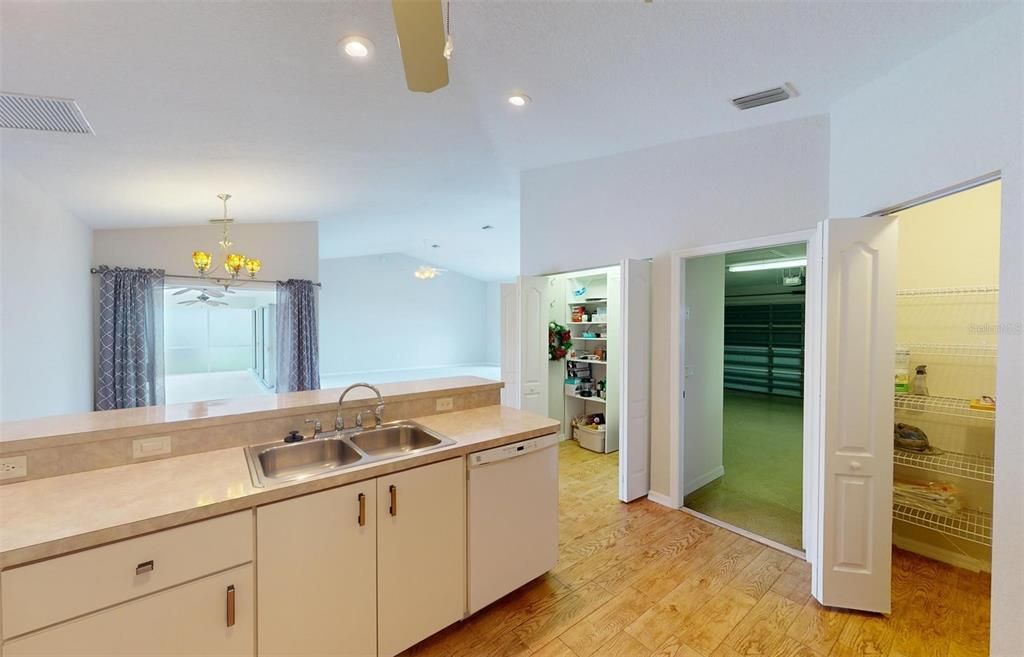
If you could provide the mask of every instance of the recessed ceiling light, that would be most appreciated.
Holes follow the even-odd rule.
[[[527,95],[523,93],[516,93],[509,96],[507,100],[509,104],[518,107],[522,107],[530,103],[532,99]]]
[[[373,52],[374,47],[371,41],[363,37],[355,35],[351,35],[341,39],[338,43],[339,52],[356,59],[364,59],[369,57]]]

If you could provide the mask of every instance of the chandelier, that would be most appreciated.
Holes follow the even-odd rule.
[[[209,220],[211,224],[222,225],[222,238],[218,243],[225,254],[223,268],[230,278],[226,279],[210,277],[226,288],[239,279],[244,269],[250,279],[254,279],[262,266],[261,260],[257,258],[250,258],[231,250],[233,243],[230,239],[228,226],[234,222],[233,218],[228,217],[227,202],[231,198],[230,194],[223,193],[217,195],[223,204],[223,217]],[[213,258],[210,252],[198,250],[192,253],[192,262],[200,277],[206,278],[213,265]]]
[[[429,280],[435,278],[447,270],[429,266],[420,266],[412,273],[416,278],[422,280]]]

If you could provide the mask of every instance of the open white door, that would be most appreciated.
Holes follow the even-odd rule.
[[[649,460],[650,428],[650,368],[651,346],[650,318],[651,314],[651,262],[643,260],[625,259],[621,266],[621,358],[620,419],[619,423],[620,441],[619,500],[626,502],[648,495],[650,489]]]
[[[547,279],[540,277],[521,277],[517,280],[519,307],[519,339],[521,400],[519,408],[543,415],[548,415],[548,328]]]
[[[812,565],[813,594],[823,605],[887,613],[891,605],[892,441],[893,415],[893,356],[895,348],[895,264],[898,228],[892,218],[862,218],[847,220],[828,220],[820,224],[822,250],[820,297],[815,335],[822,341],[814,351],[816,360],[813,376],[819,387],[816,440],[821,485],[817,521],[818,533]]]
[[[501,375],[504,386],[501,392],[501,401],[503,405],[515,408],[520,408],[520,388],[519,328],[520,321],[519,315],[518,286],[515,282],[500,285],[501,347]]]

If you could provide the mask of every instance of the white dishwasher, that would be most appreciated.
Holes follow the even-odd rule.
[[[468,610],[471,614],[552,569],[558,561],[558,436],[552,434],[468,455]]]

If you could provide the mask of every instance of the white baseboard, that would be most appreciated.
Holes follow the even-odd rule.
[[[350,376],[354,374],[384,374],[394,372],[407,372],[421,370],[431,370],[461,368],[486,367],[493,367],[500,368],[500,363],[478,363],[471,363],[449,364],[444,365],[412,367],[406,368],[392,368],[372,370],[364,370],[326,373],[321,372],[320,376],[323,378],[330,377],[343,377]]]
[[[893,533],[893,544],[897,547],[931,559],[976,572],[991,572],[991,564],[986,561],[969,556],[925,542],[900,536]]]
[[[647,494],[647,499],[660,505],[675,509],[679,508],[669,496],[652,491]]]
[[[688,480],[684,488],[684,495],[687,495],[723,476],[724,476],[724,466],[720,466],[708,472],[693,480]]]

